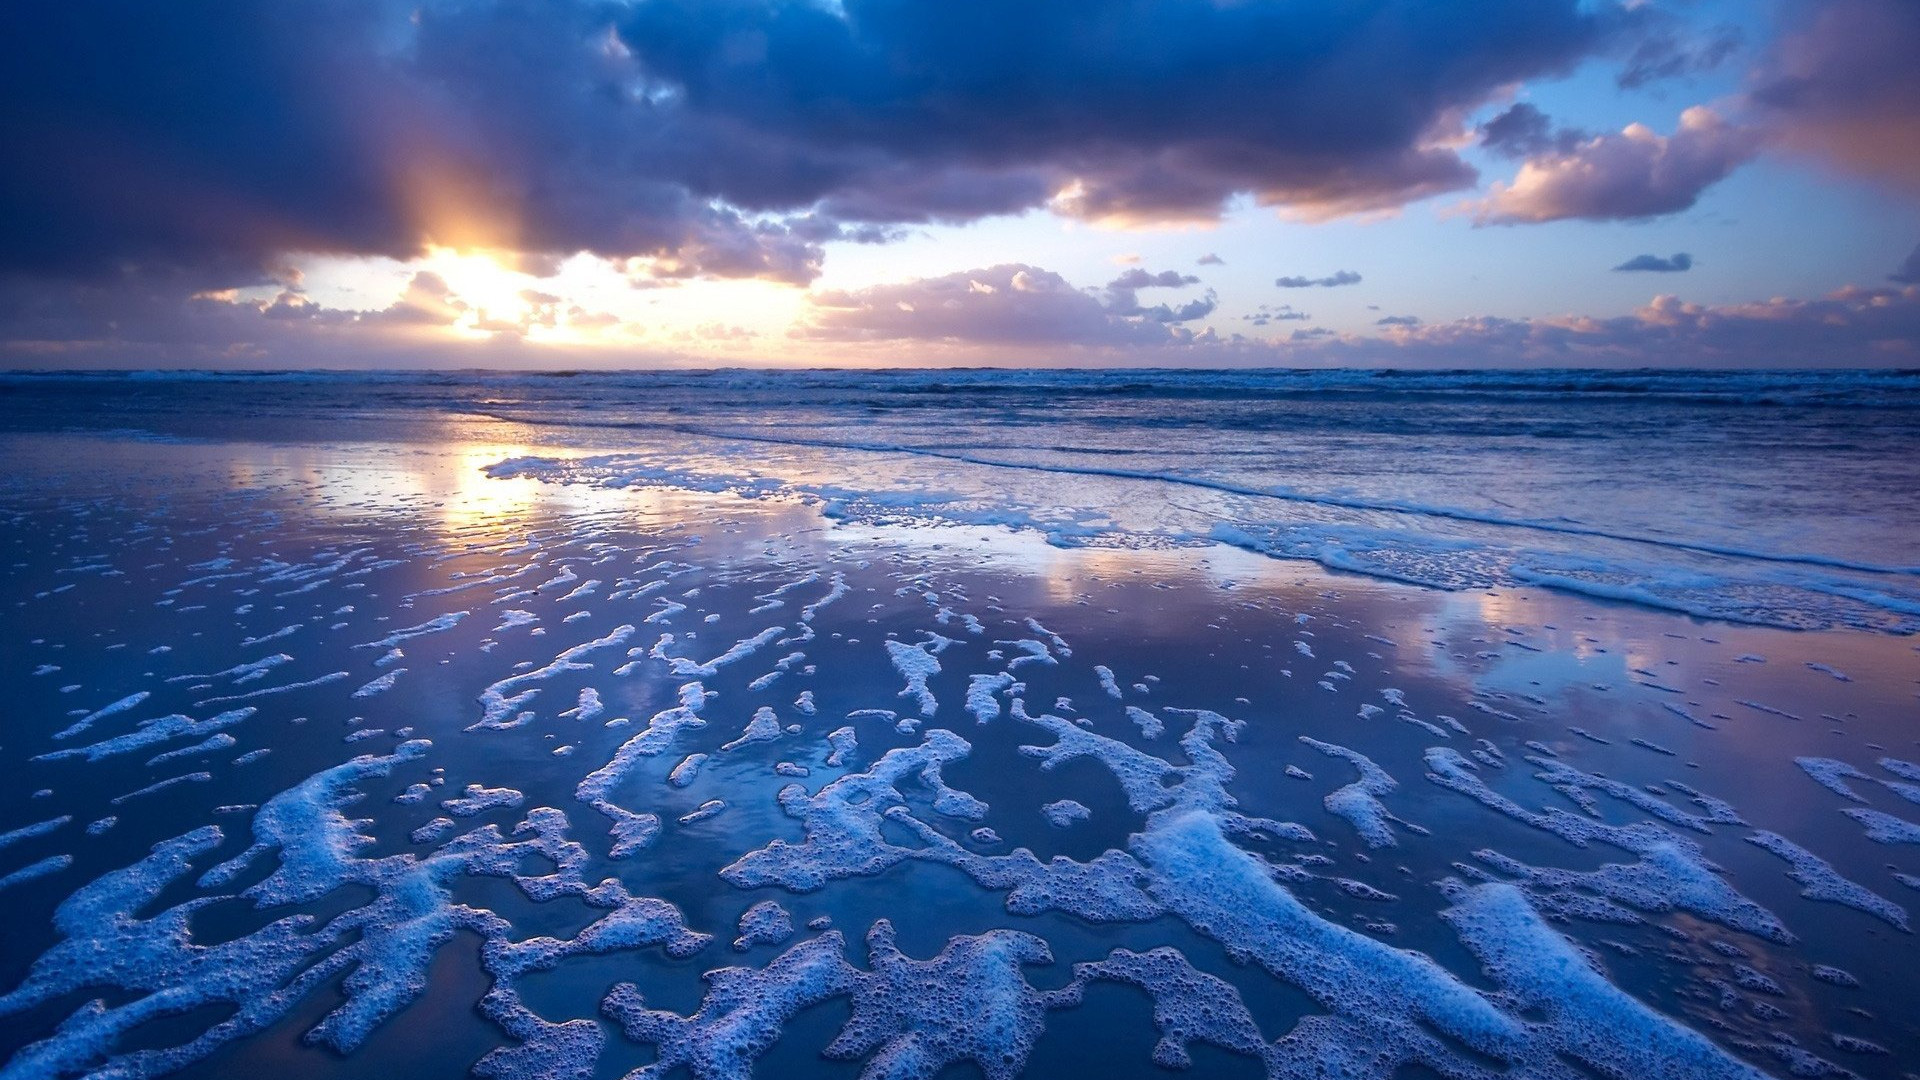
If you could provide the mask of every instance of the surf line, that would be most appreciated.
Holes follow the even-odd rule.
[[[1525,519],[1415,503],[1308,494],[1284,489],[1261,488],[1197,477],[1107,467],[1059,465],[998,460],[961,452],[898,444],[843,440],[805,439],[642,421],[568,421],[566,426],[659,431],[698,437],[808,448],[903,454],[995,468],[1060,475],[1075,475],[1155,482],[1243,496],[1362,511],[1401,513],[1471,523],[1596,538],[1754,561],[1816,566],[1883,575],[1920,575],[1920,566],[1889,566],[1820,555],[1768,552],[1698,541],[1660,539],[1576,524]],[[543,422],[489,412],[471,414],[502,422],[547,426]]]

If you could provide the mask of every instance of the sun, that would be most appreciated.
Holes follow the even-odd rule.
[[[481,249],[463,250],[431,246],[419,267],[438,275],[467,308],[454,323],[454,330],[469,335],[486,335],[506,327],[522,328],[533,311],[525,293],[533,289],[534,279],[509,265],[514,254]]]

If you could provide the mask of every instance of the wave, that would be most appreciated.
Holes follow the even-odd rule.
[[[566,426],[646,430],[717,439],[821,449],[902,454],[993,468],[1056,474],[1132,480],[1200,489],[1226,494],[1355,510],[1374,511],[1618,541],[1627,543],[1757,561],[1812,565],[1877,574],[1920,575],[1920,566],[1880,564],[1821,554],[1779,552],[1693,540],[1660,538],[1559,521],[1514,517],[1414,501],[1340,496],[1244,484],[1194,475],[1122,468],[1004,460],[965,451],[877,441],[808,439],[653,422],[602,422],[574,420]],[[515,415],[488,413],[492,418],[515,423],[536,422]]]
[[[772,461],[696,453],[680,444],[670,449],[575,458],[530,456],[503,460],[484,469],[494,479],[525,478],[608,488],[665,487],[754,498],[786,497],[818,505],[830,519],[865,522],[990,525],[1037,532],[1055,546],[1161,547],[1170,544],[1222,543],[1276,558],[1311,561],[1337,571],[1449,590],[1532,586],[1732,622],[1811,630],[1840,627],[1894,633],[1920,632],[1920,593],[1901,585],[1916,570],[1813,555],[1761,552],[1509,520],[1445,508],[1411,508],[1388,500],[1306,497],[1302,505],[1423,517],[1398,528],[1354,521],[1280,520],[1223,506],[1192,508],[1130,492],[1049,491],[1020,493],[990,482],[968,486],[967,478],[943,473],[936,488],[899,472],[822,480],[779,475]],[[1072,468],[975,460],[969,455],[875,444],[831,445],[1061,477],[1146,482],[1290,502],[1286,497],[1230,483],[1098,467]],[[813,442],[765,437],[708,436],[752,443],[817,447]],[[1497,526],[1495,535],[1471,535],[1441,527],[1448,522]],[[1173,518],[1141,513],[1140,507],[1178,510]],[[676,428],[675,435],[707,434]]]
[[[957,396],[998,397],[1038,394],[1114,397],[1391,400],[1530,401],[1605,400],[1723,406],[1920,409],[1920,371],[1876,369],[1819,370],[1533,369],[1518,371],[1367,369],[1251,369],[1227,370],[1140,369],[723,369],[512,372],[503,371],[147,370],[116,372],[46,370],[0,373],[0,385],[79,383],[369,384],[522,389],[565,388],[569,394],[606,389],[841,393],[852,399],[870,396],[946,398]]]

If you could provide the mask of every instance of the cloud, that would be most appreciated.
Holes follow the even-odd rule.
[[[1335,287],[1356,284],[1363,280],[1359,273],[1342,269],[1329,276],[1318,278],[1310,278],[1302,276],[1284,276],[1276,279],[1275,285],[1282,288]]]
[[[1920,362],[1920,286],[1873,288],[1851,286],[1815,299],[1780,298],[1744,304],[1702,305],[1663,294],[1630,314],[1605,318],[1573,315],[1544,319],[1471,318],[1416,327],[1383,340],[1349,336],[1321,344],[1316,359],[1326,363],[1376,363],[1420,366],[1484,365],[1774,367],[1912,366]]]
[[[719,348],[729,363],[798,361],[847,365],[1024,365],[1500,367],[1505,366],[1920,367],[1920,284],[1845,288],[1820,297],[1707,306],[1664,295],[1627,314],[1527,319],[1480,317],[1411,325],[1392,323],[1372,334],[1308,326],[1274,338],[1227,334],[1115,312],[1105,289],[1078,289],[1054,272],[1018,263],[953,275],[812,296],[805,317],[782,344],[747,338],[728,322],[699,326],[681,343],[665,332],[641,337],[636,327],[574,305],[549,310],[542,292],[503,331],[457,341],[439,321],[453,311],[470,328],[469,300],[418,274],[395,304],[369,312],[326,308],[289,286],[251,298],[227,289],[188,297],[189,278],[176,272],[101,285],[54,281],[0,293],[0,365],[19,367],[313,366],[373,368],[470,367],[553,368],[711,365]],[[567,341],[540,340],[522,328],[543,325],[549,314],[576,330],[608,330]],[[1273,323],[1305,319],[1304,313],[1268,306],[1261,316]]]
[[[1820,3],[1790,6],[1797,18],[1766,56],[1748,97],[1749,106],[1765,119],[1779,146],[1910,195],[1920,194],[1920,62],[1920,5],[1908,0],[1824,0]]]
[[[805,286],[820,275],[824,252],[819,242],[798,234],[786,223],[749,221],[733,211],[708,207],[688,214],[688,229],[673,244],[662,244],[628,260],[631,273],[637,276],[681,280],[699,277],[760,278]],[[808,231],[818,235],[817,227],[809,223]]]
[[[1247,322],[1256,327],[1264,327],[1279,321],[1310,321],[1312,317],[1309,313],[1298,311],[1290,305],[1281,305],[1277,307],[1267,304],[1262,304],[1252,313],[1240,316],[1241,321]]]
[[[1106,285],[1107,301],[1106,308],[1113,315],[1132,318],[1141,318],[1158,323],[1179,323],[1197,320],[1211,313],[1217,304],[1211,290],[1204,296],[1176,307],[1163,304],[1147,307],[1141,306],[1137,294],[1139,290],[1147,288],[1176,288],[1199,284],[1200,278],[1170,270],[1154,273],[1135,267],[1125,272]]]
[[[1692,256],[1684,252],[1679,252],[1666,259],[1652,254],[1641,254],[1611,268],[1616,272],[1682,272],[1690,270],[1693,264]]]
[[[1473,317],[1431,324],[1409,315],[1384,315],[1368,335],[1305,326],[1273,339],[1219,334],[1122,314],[1111,290],[1080,290],[1052,271],[1022,264],[1005,265],[855,291],[817,293],[801,338],[836,344],[835,358],[880,363],[1103,364],[1198,366],[1380,365],[1426,367],[1551,366],[1739,366],[1816,367],[1920,365],[1920,285],[1880,288],[1850,287],[1813,299],[1778,298],[1745,304],[1707,305],[1661,294],[1634,312],[1612,316],[1569,315],[1538,319]],[[1264,306],[1242,320],[1261,326],[1307,317],[1289,307]],[[1188,284],[1185,274],[1139,270],[1127,275]]]
[[[813,294],[808,322],[796,332],[801,337],[822,340],[862,342],[938,342],[977,345],[1062,345],[1107,346],[1161,344],[1191,339],[1192,333],[1175,324],[1204,316],[1214,308],[1211,295],[1176,309],[1163,305],[1144,307],[1137,300],[1138,289],[1194,285],[1199,279],[1169,270],[1156,274],[1135,267],[1107,285],[1104,300],[1076,288],[1055,272],[1024,264],[1004,264],[970,271],[850,291],[830,290]]]
[[[892,363],[911,355],[947,363],[1086,363],[1188,366],[1378,366],[1417,367],[1585,366],[1824,367],[1920,365],[1920,285],[1882,288],[1848,287],[1814,299],[1779,298],[1749,303],[1707,306],[1664,294],[1628,314],[1600,317],[1579,314],[1533,319],[1481,316],[1429,324],[1411,316],[1383,316],[1378,334],[1342,333],[1326,327],[1304,327],[1274,339],[1196,333],[1121,319],[1055,275],[1025,267],[1002,267],[868,291],[844,304],[845,322],[829,310],[816,315],[829,323],[818,336],[878,351],[847,353]],[[964,280],[1005,280],[1024,271],[1034,281],[1027,312],[1017,316],[992,304],[1003,292],[969,294],[983,303],[955,309],[943,302],[965,293]],[[915,307],[911,313],[895,305],[903,299]]]
[[[1550,149],[1526,160],[1512,182],[1493,184],[1489,196],[1471,206],[1478,224],[1535,223],[1571,219],[1602,221],[1646,219],[1690,209],[1703,191],[1756,154],[1762,141],[1757,131],[1730,123],[1710,108],[1696,105],[1684,111],[1674,133],[1664,137],[1638,122],[1615,134],[1597,135],[1567,150]]]
[[[112,279],[17,279],[0,286],[0,366],[206,367],[217,368],[270,364],[325,367],[548,366],[598,347],[631,350],[630,362],[655,354],[632,347],[641,328],[612,314],[588,309],[540,288],[490,289],[486,302],[462,293],[448,278],[428,269],[411,273],[391,298],[365,307],[332,307],[305,292],[298,275],[265,289],[196,289],[195,276],[178,269],[126,269]]]
[[[0,48],[0,101],[10,145],[0,164],[0,272],[110,276],[126,265],[180,269],[221,287],[248,284],[289,251],[409,258],[429,243],[652,260],[672,274],[811,280],[825,243],[885,238],[861,228],[966,221],[1045,206],[1086,219],[1125,223],[1214,219],[1236,195],[1307,217],[1378,211],[1475,183],[1475,172],[1445,141],[1449,120],[1528,78],[1564,74],[1620,33],[1615,7],[1576,0],[1488,0],[1467,10],[1436,0],[1388,0],[1376,5],[1142,4],[1113,0],[1071,5],[846,0],[842,3],[376,0],[237,8],[208,0],[105,0],[82,7],[34,4],[15,12]]]
[[[1920,245],[1916,245],[1915,249],[1909,254],[1900,267],[1888,276],[1888,280],[1901,284],[1912,285],[1920,285]]]
[[[1209,253],[1203,255],[1196,260],[1196,264],[1204,266],[1209,265],[1224,265],[1226,261],[1218,255],[1213,253]]]
[[[1125,271],[1107,285],[1108,290],[1133,290],[1158,287],[1169,288],[1186,286],[1200,283],[1201,278],[1171,270],[1154,273],[1137,267]]]
[[[400,298],[386,309],[367,313],[360,318],[364,323],[420,326],[449,326],[471,309],[469,304],[455,295],[443,278],[433,272],[421,271],[412,277]],[[327,310],[301,296],[299,308],[312,317],[329,318]],[[262,313],[271,316],[274,309],[268,308]],[[276,307],[283,302],[279,299],[275,300]],[[286,298],[289,294],[282,292],[281,297]]]
[[[1660,81],[1689,78],[1712,72],[1742,47],[1743,37],[1738,27],[1724,25],[1712,28],[1705,33],[1689,33],[1676,26],[1651,30],[1639,38],[1615,79],[1617,86],[1625,90],[1639,89]]]
[[[675,335],[677,339],[689,341],[721,341],[744,342],[755,338],[759,335],[754,331],[745,327],[717,322],[707,322]]]
[[[1519,101],[1479,127],[1480,146],[1503,157],[1521,159],[1547,153],[1569,154],[1590,135],[1574,129],[1553,130],[1550,118],[1533,104]]]
[[[830,219],[818,214],[811,213],[784,219],[782,223],[790,235],[799,240],[816,244],[837,241],[866,245],[881,245],[904,239],[910,232],[905,228],[873,223],[851,224]]]

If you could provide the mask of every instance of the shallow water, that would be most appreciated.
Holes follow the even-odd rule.
[[[13,699],[0,749],[0,877],[11,926],[0,947],[0,1075],[305,1074],[690,1075],[1157,1075],[1186,1056],[1204,1075],[1395,1075],[1903,1075],[1920,1059],[1909,910],[1920,879],[1913,596],[1916,392],[1905,376],[1835,382],[1424,377],[1385,388],[1358,378],[890,376],[789,378],[8,379],[0,504],[0,665]]]

